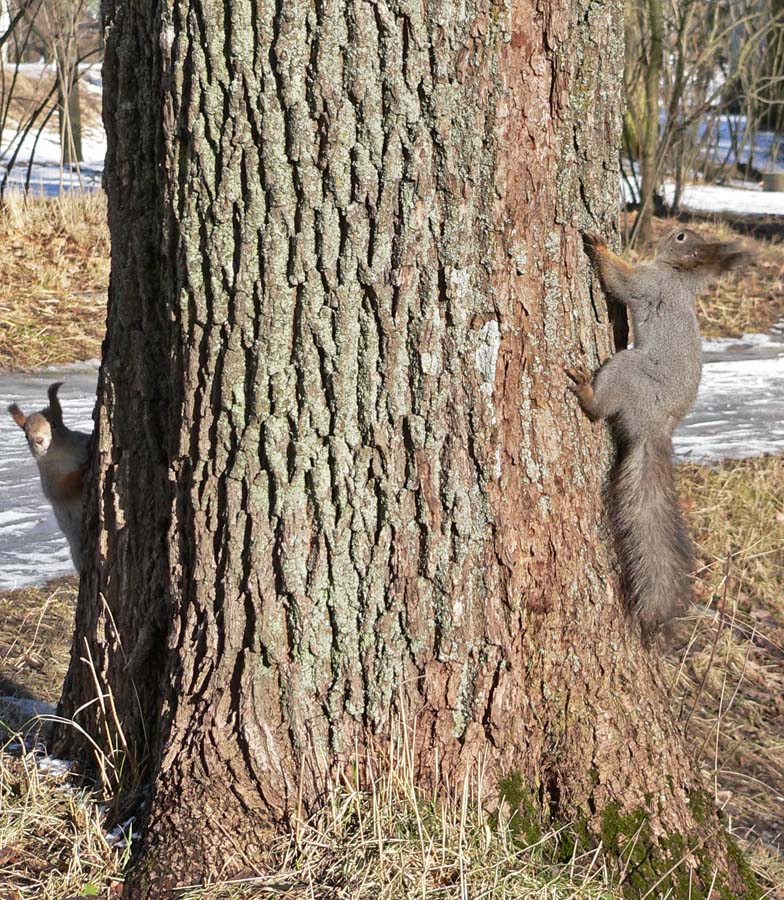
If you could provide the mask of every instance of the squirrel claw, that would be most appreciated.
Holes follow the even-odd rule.
[[[589,253],[599,251],[607,247],[607,244],[604,238],[600,235],[591,231],[581,231],[585,251]]]
[[[579,365],[565,370],[567,375],[575,384],[568,386],[572,390],[578,390],[580,387],[591,383],[593,378],[592,373],[584,366]]]

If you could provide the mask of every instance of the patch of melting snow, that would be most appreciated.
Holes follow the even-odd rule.
[[[39,716],[52,716],[55,712],[55,706],[47,702],[28,698],[21,698],[10,696],[0,696],[0,702],[4,705],[13,707],[19,714],[33,718]]]
[[[68,372],[81,373],[95,370],[97,372],[100,366],[100,359],[94,358],[85,360],[45,367],[40,370],[41,373],[64,373]]]
[[[63,778],[72,770],[75,765],[73,761],[61,759],[46,755],[38,758],[36,762],[39,773],[50,776]]]
[[[127,819],[105,834],[105,841],[111,846],[117,849],[124,849],[128,847],[129,843],[140,838],[142,834],[132,828],[137,818],[133,816]]]
[[[747,184],[743,188],[706,184],[695,184],[684,187],[681,204],[690,209],[708,212],[726,212],[744,215],[758,215],[763,216],[784,214],[784,192],[774,191],[762,191],[757,185]],[[671,203],[674,196],[674,185],[665,185],[665,198]]]
[[[676,455],[683,459],[714,461],[729,458],[742,458],[784,451],[784,339],[778,330],[769,335],[748,334],[736,339],[706,339],[703,344],[703,372],[699,392],[694,407],[676,432],[673,441]]]

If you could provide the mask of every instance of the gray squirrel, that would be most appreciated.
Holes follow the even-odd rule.
[[[581,366],[566,371],[574,383],[570,387],[591,420],[609,419],[617,447],[617,458],[608,487],[608,506],[616,541],[624,589],[630,607],[640,625],[644,642],[648,645],[660,627],[679,613],[692,599],[690,576],[694,567],[692,542],[679,505],[672,470],[672,434],[695,400],[701,375],[701,341],[695,307],[696,294],[713,278],[745,261],[751,254],[736,242],[707,241],[690,229],[677,229],[664,239],[654,260],[633,266],[611,252],[603,238],[591,232],[583,233],[584,247],[608,297],[627,306],[631,314],[634,346],[614,354],[593,374]]]
[[[43,493],[50,502],[59,525],[67,539],[73,563],[78,572],[81,567],[81,529],[83,485],[89,458],[92,435],[68,429],[63,422],[62,411],[57,394],[62,382],[51,384],[48,390],[49,406],[39,412],[26,416],[16,403],[7,407],[16,424],[24,430],[29,447],[38,467]]]

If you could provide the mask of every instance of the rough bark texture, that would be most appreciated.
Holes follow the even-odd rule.
[[[601,487],[609,462],[608,436],[585,420],[567,389],[563,366],[609,353],[607,316],[581,251],[579,227],[607,230],[616,211],[622,25],[619,2],[397,3],[332,0],[270,4],[192,0],[154,5],[104,1],[107,35],[104,83],[113,261],[108,330],[99,388],[97,451],[85,530],[90,540],[80,593],[77,639],[61,709],[69,713],[94,697],[96,683],[111,693],[125,732],[116,742],[154,787],[138,872],[150,897],[163,885],[236,872],[261,861],[267,829],[316,801],[332,767],[389,726],[392,713],[417,720],[417,766],[422,779],[459,776],[482,755],[494,782],[524,787],[533,807],[612,839],[633,816],[647,814],[652,843],[678,838],[690,864],[689,839],[710,852],[724,884],[741,891],[713,811],[694,802],[700,782],[669,715],[656,658],[643,652],[624,611],[602,521]],[[103,735],[102,705],[93,703],[77,716],[87,730]],[[662,853],[661,874],[676,860]]]

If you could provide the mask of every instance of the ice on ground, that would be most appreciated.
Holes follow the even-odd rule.
[[[0,703],[14,708],[20,715],[32,718],[39,716],[52,716],[55,712],[55,706],[47,702],[28,698],[21,698],[10,696],[0,696]]]

